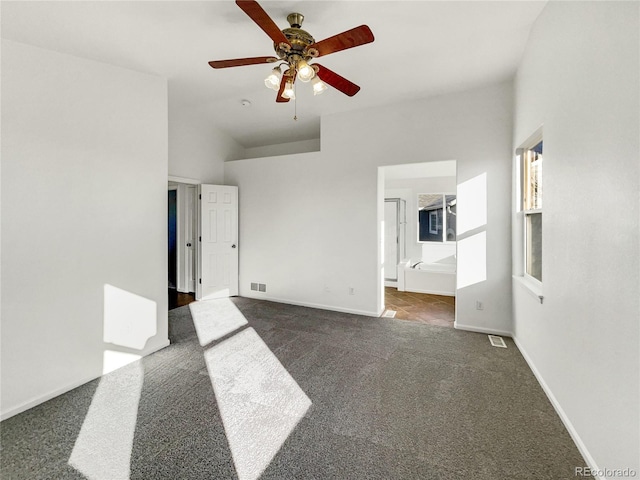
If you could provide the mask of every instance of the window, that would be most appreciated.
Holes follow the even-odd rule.
[[[542,283],[542,177],[543,155],[543,143],[541,139],[533,147],[522,149],[521,154],[522,163],[521,168],[522,185],[521,192],[521,206],[524,217],[524,236],[525,242],[524,255],[525,261],[524,270],[526,274]]]
[[[438,212],[436,211],[433,211],[429,212],[429,234],[438,234],[439,230],[438,229]]]
[[[418,194],[418,242],[447,242],[456,240],[456,194]]]

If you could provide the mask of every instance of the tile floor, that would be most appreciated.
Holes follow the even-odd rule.
[[[385,309],[396,311],[395,319],[411,320],[422,323],[453,328],[455,317],[455,297],[444,296],[409,292],[401,292],[392,287],[385,287]]]

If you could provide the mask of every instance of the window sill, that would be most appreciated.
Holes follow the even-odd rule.
[[[516,282],[518,284],[526,291],[531,295],[538,299],[542,305],[544,299],[543,292],[541,286],[529,280],[523,276],[513,275],[512,277]]]

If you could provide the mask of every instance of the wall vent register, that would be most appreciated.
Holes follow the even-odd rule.
[[[503,348],[507,348],[506,343],[505,343],[503,338],[499,336],[492,335],[488,335],[488,337],[492,346],[497,347]]]

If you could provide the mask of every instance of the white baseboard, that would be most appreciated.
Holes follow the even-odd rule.
[[[5,411],[0,412],[0,421],[4,420],[16,415],[54,398],[70,391],[93,380],[102,376],[103,375],[92,375],[71,383],[42,395],[33,398]],[[167,347],[170,343],[168,339],[156,347],[143,351],[141,357],[143,357]]]
[[[346,308],[306,302],[302,302],[274,297],[269,296],[249,295],[245,294],[240,294],[243,297],[274,302],[319,309],[360,315],[375,317],[379,317],[381,313],[370,311]]]
[[[457,320],[454,323],[454,328],[461,330],[487,334],[498,335],[502,336],[511,337],[512,333],[508,331],[501,330],[481,327],[474,326],[461,324]]]
[[[536,367],[531,358],[516,337],[514,335],[513,340],[531,370],[557,413],[585,461],[586,465],[590,468],[592,472],[596,472],[600,471],[589,451],[553,393]],[[596,476],[597,480],[606,480],[606,477]]]

